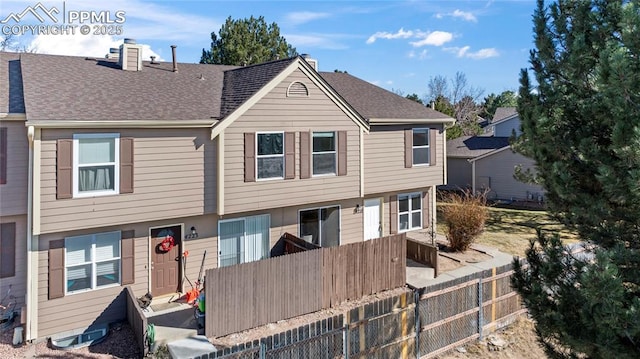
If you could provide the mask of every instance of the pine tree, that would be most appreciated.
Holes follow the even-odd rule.
[[[552,357],[640,358],[640,2],[623,0],[559,1],[545,6],[544,0],[539,0],[534,15],[535,49],[531,51],[532,72],[535,76],[535,88],[527,70],[522,70],[518,106],[523,132],[516,148],[536,161],[539,181],[545,189],[549,210],[560,221],[577,232],[588,248],[582,254],[573,254],[563,246],[558,237],[540,233],[527,252],[528,268],[515,261],[516,273],[513,281],[535,321],[539,338]]]
[[[217,36],[215,32],[211,32],[211,50],[203,49],[200,63],[244,66],[296,56],[297,52],[280,34],[280,29],[276,23],[267,24],[263,16],[256,18],[252,16],[249,18],[234,20],[229,16],[219,31]]]

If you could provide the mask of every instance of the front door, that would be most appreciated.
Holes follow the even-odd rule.
[[[181,271],[180,269],[181,261],[181,241],[182,235],[181,230],[181,226],[171,226],[151,229],[151,293],[155,296],[179,292],[181,288],[179,288]],[[173,239],[173,245],[171,245],[171,239]]]
[[[382,227],[380,217],[380,201],[379,197],[374,199],[366,199],[364,202],[364,240],[367,240],[382,237]]]

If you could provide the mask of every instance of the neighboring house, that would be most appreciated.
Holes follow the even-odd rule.
[[[266,258],[283,233],[288,232],[322,246],[334,246],[435,225],[435,186],[445,183],[445,125],[454,119],[347,74],[317,72],[311,62],[298,57],[245,67],[143,62],[139,45],[123,44],[118,60],[32,54],[0,53],[0,149],[2,248],[2,290],[10,286],[24,308],[27,341],[123,318],[122,287],[129,284],[138,297],[149,291],[156,297],[186,291],[184,277],[195,281],[204,252],[207,269]]]
[[[514,179],[514,173],[516,166],[521,166],[524,170],[528,169],[535,170],[535,164],[533,160],[513,151],[509,143],[510,136],[515,133],[517,135],[521,134],[519,117],[514,107],[506,108],[502,107],[497,109],[493,120],[488,126],[493,135],[475,136],[465,136],[447,141],[447,185],[442,187],[448,189],[471,189],[474,193],[488,191],[487,196],[491,199],[514,200],[526,200],[543,201],[544,191],[541,186],[524,183]]]

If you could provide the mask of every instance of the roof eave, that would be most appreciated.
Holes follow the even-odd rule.
[[[507,149],[511,148],[511,145],[507,145],[507,146],[502,147],[491,151],[473,158],[468,159],[468,162],[474,162],[479,160],[490,156],[503,151]]]
[[[372,125],[387,125],[410,124],[441,124],[454,123],[455,119],[448,117],[444,117],[442,118],[436,118],[432,119],[420,118],[411,119],[403,118],[370,118],[368,122]]]
[[[27,120],[25,126],[33,126],[41,128],[209,128],[216,124],[218,120],[208,119],[202,120]]]

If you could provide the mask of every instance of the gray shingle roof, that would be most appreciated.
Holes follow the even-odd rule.
[[[172,72],[172,63],[151,64],[144,61],[142,71],[122,71],[113,60],[36,54],[22,54],[21,63],[24,88],[24,97],[28,120],[186,120],[218,118],[220,113],[224,71],[236,67],[217,65],[178,64],[178,72]]]
[[[177,72],[173,72],[171,63],[155,63],[143,62],[142,71],[122,71],[115,60],[25,53],[21,54],[2,53],[1,69],[10,76],[0,78],[0,111],[26,112],[28,121],[84,120],[89,121],[147,120],[152,121],[175,120],[217,120],[225,117],[239,107],[297,59],[291,58],[245,67],[179,63]],[[321,77],[363,117],[369,119],[398,119],[402,120],[447,119],[445,115],[348,74],[323,72]]]
[[[293,62],[295,58],[274,61],[246,67],[242,67],[231,70],[225,72],[224,79],[224,84],[222,92],[222,100],[221,117],[224,117],[237,108]]]
[[[468,158],[474,158],[504,147],[509,146],[509,137],[496,137],[474,136],[464,136],[451,140],[447,140],[446,144],[447,146],[447,157]]]
[[[0,112],[5,113],[24,113],[25,109],[23,97],[23,90],[22,77],[19,58],[21,54],[1,52],[0,55]]]
[[[414,101],[410,100],[346,73],[324,72],[319,73],[329,84],[336,91],[357,111],[368,120],[376,118],[381,119],[443,119],[450,117],[431,109]]]
[[[517,110],[516,107],[498,107],[496,110],[492,120],[492,123],[494,123],[517,114]]]

